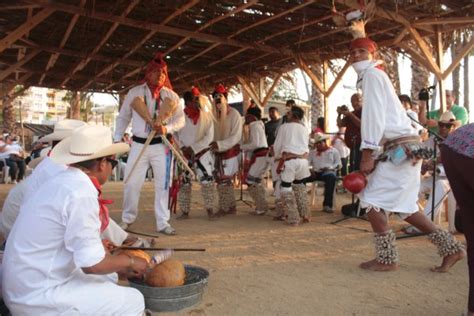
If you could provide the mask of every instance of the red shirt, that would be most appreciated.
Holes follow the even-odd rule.
[[[346,116],[343,119],[343,124],[346,128],[345,135],[344,139],[346,144],[351,150],[355,147],[359,147],[361,143],[361,128],[356,125],[355,124],[350,117]],[[361,117],[362,112],[362,108],[360,108],[360,109],[352,111],[353,114],[360,119]]]

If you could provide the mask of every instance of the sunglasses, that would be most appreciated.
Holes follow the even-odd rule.
[[[451,128],[455,125],[454,124],[450,123],[443,123],[439,122],[438,125],[440,128]]]
[[[113,170],[118,164],[118,160],[110,158],[105,158],[107,162],[109,162],[111,165]]]

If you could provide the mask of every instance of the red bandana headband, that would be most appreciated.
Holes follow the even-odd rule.
[[[149,87],[152,92],[154,99],[158,98],[159,94],[160,91],[163,86],[168,88],[168,89],[172,90],[172,86],[170,82],[168,74],[168,70],[166,62],[164,60],[162,52],[158,52],[154,57],[148,64],[146,68],[145,74],[145,78],[144,82],[146,82],[146,79],[150,73],[156,71],[160,71],[162,70],[165,74],[166,78],[164,84],[160,86],[157,83],[153,84],[148,83]]]
[[[357,38],[353,40],[350,44],[350,50],[352,50],[358,48],[366,49],[370,52],[368,53],[373,53],[377,50],[377,46],[376,43],[367,37],[363,37],[365,38]]]

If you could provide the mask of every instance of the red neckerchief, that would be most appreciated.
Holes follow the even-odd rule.
[[[197,124],[198,121],[200,116],[200,110],[196,107],[192,105],[189,105],[185,107],[184,111],[187,116],[192,120],[193,124]]]
[[[100,184],[96,177],[92,176],[89,176],[90,179],[96,189],[97,189],[98,193],[98,201],[100,209],[99,210],[99,217],[101,222],[100,233],[104,232],[107,227],[109,223],[109,213],[108,209],[106,205],[111,204],[114,202],[111,200],[102,199],[101,185]]]
[[[159,85],[151,84],[147,82],[147,85],[152,93],[153,99],[157,99],[159,98],[161,89],[164,85],[165,84]]]
[[[317,156],[321,156],[321,154],[329,149],[329,146],[326,145],[325,148],[324,148],[320,150],[317,148],[316,147],[317,152]]]

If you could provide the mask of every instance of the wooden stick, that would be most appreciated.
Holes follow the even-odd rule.
[[[204,252],[207,250],[204,248],[167,248],[147,247],[133,247],[121,246],[123,247],[119,247],[116,249],[127,250],[140,250],[157,251],[168,250],[177,251],[196,252]]]
[[[154,137],[156,133],[156,131],[154,130],[152,130],[149,135],[141,150],[130,171],[127,176],[128,177],[124,180],[124,184],[127,184],[128,180],[129,180],[131,175],[134,171],[138,163],[142,156],[143,156],[144,152]]]

